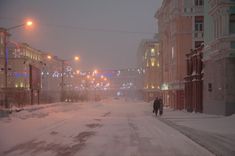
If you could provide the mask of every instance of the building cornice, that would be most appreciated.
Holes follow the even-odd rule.
[[[224,8],[228,8],[232,6],[235,6],[235,2],[227,1],[220,1],[222,0],[217,1],[213,1],[209,0],[210,6],[211,4],[211,9],[209,11],[209,15],[213,16],[219,9]]]

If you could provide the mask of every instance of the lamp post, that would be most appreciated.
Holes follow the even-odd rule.
[[[5,95],[4,99],[5,103],[5,107],[8,108],[9,108],[8,99],[8,92],[7,94],[8,90],[8,57],[7,42],[7,37],[11,35],[10,34],[9,31],[13,29],[19,28],[25,26],[32,26],[33,22],[32,21],[28,21],[25,23],[21,24],[5,29],[3,29],[4,39],[3,37],[4,46],[3,44],[4,48],[3,47],[4,51],[4,76],[5,74],[4,78],[5,76],[4,83],[4,88],[5,92],[4,90]]]
[[[72,59],[65,60],[63,59],[58,59],[57,57],[57,60],[61,62],[61,73],[62,71],[61,80],[61,100],[63,103],[64,99],[64,92],[65,94],[64,89],[64,84],[65,86],[64,79],[65,66],[65,62],[74,60],[75,61],[80,61],[80,57],[78,56],[76,56]],[[52,58],[53,57],[49,55],[48,54],[47,59],[51,60]]]

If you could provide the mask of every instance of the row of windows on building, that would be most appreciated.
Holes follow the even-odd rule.
[[[42,60],[41,55],[36,51],[32,49],[26,48],[11,48],[9,52],[10,52],[9,55],[10,57],[15,58],[22,58],[26,57],[33,60],[40,61]]]
[[[194,5],[197,6],[204,6],[204,0],[194,0]]]
[[[159,56],[160,54],[159,52],[154,49],[156,48],[150,48],[149,50],[148,48],[144,54],[144,59],[146,62],[146,66],[148,67],[152,66],[153,67],[157,66],[158,67],[160,66],[159,62],[157,62],[156,56]],[[159,49],[159,45],[158,44],[156,49]]]
[[[153,83],[149,83],[145,85],[145,89],[160,89],[160,86],[158,85],[154,85]]]
[[[146,65],[148,67],[152,66],[153,67],[160,67],[160,63],[158,62],[157,62],[156,58],[149,58],[151,59],[147,60]]]

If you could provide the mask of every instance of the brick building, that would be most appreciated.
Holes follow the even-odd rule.
[[[164,100],[164,103],[176,109],[181,109],[185,108],[184,89],[184,78],[186,74],[186,64],[185,57],[186,53],[192,49],[199,47],[203,43],[204,19],[203,15],[204,1],[202,0],[188,1],[190,0],[163,0],[161,8],[156,12],[155,17],[157,18],[158,22],[160,50],[163,56],[162,58],[163,66],[163,83],[162,87]]]

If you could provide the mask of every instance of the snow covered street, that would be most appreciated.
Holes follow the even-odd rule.
[[[53,104],[41,106],[36,106],[34,109],[28,108],[20,112],[11,114],[10,117],[0,119],[0,155],[13,156],[20,155],[29,156],[27,155],[54,156],[105,156],[154,156],[158,155],[163,156],[180,156],[185,155],[208,156],[213,154],[181,133],[160,120],[152,114],[152,105],[148,103],[132,101],[118,100],[110,100],[112,99],[99,102],[69,103]]]

